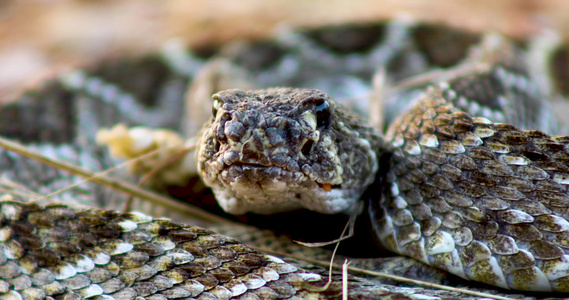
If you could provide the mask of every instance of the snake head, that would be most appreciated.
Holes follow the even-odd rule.
[[[378,168],[377,153],[383,145],[379,133],[359,118],[344,109],[322,92],[317,90],[282,88],[257,91],[228,90],[215,94],[212,109],[213,117],[204,129],[198,152],[198,169],[206,184],[212,188],[220,205],[229,213],[238,214],[249,212],[266,214],[305,208],[323,213],[349,212],[365,189],[371,183]]]

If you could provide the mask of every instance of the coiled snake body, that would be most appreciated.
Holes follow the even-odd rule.
[[[319,90],[280,88],[256,91],[229,90],[214,95],[213,116],[202,132],[198,150],[198,171],[207,185],[211,186],[221,207],[231,213],[268,213],[303,208],[325,213],[358,213],[358,202],[366,203],[376,237],[384,247],[462,277],[508,289],[567,292],[569,276],[567,194],[569,179],[567,138],[547,135],[559,130],[548,98],[558,94],[536,83],[529,73],[548,68],[532,64],[527,55],[503,39],[490,34],[465,54],[479,39],[465,32],[456,41],[466,41],[457,60],[445,56],[439,66],[454,66],[445,72],[431,72],[437,65],[400,52],[429,47],[409,44],[409,33],[425,33],[425,29],[394,24],[385,27],[384,43],[374,44],[363,64],[355,54],[344,65],[331,63],[306,37],[325,38],[319,31],[282,38],[280,46],[292,47],[290,41],[297,42],[296,55],[316,65],[297,64],[292,76],[287,71],[291,57],[274,49],[274,45],[251,46],[211,61],[195,79],[190,95],[194,102],[203,103],[199,88],[214,77],[216,82],[205,93],[248,83],[238,82],[244,73],[256,85],[320,85],[313,72],[326,66],[351,75],[336,84],[335,73],[320,70],[331,83],[330,90],[341,96],[361,84],[353,78],[368,78],[383,65],[393,81],[423,73],[428,75],[391,91],[383,100],[389,126],[386,136]],[[23,204],[6,198],[1,205],[2,244],[0,294],[4,297],[39,299],[46,297],[87,297],[110,299],[220,298],[271,299],[285,297],[337,297],[338,286],[323,293],[314,287],[323,284],[320,276],[251,249],[232,239],[208,231],[135,214],[92,210],[76,212],[61,204]],[[89,96],[97,94],[106,101],[121,97],[120,91],[103,93],[104,87],[75,74],[61,79],[66,86]],[[240,56],[253,51],[277,53],[282,63],[275,66],[276,79],[267,76],[265,67]],[[350,283],[352,297],[390,294],[381,288]],[[113,125],[98,116],[87,116],[89,131],[94,126]],[[17,136],[22,133],[5,122],[3,133]],[[12,175],[18,180],[32,180],[34,173]],[[50,138],[50,131],[30,133],[41,139]],[[191,114],[203,114],[195,105]],[[358,32],[366,38],[370,29]],[[168,115],[162,119],[169,123],[173,117]],[[374,192],[360,196],[370,187]],[[59,137],[67,142],[73,138]]]

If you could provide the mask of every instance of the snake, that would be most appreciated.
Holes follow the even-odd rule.
[[[160,64],[145,66],[160,76],[139,77],[139,82],[114,86],[104,80],[131,77],[128,69],[117,68],[107,74],[104,66],[88,75],[79,71],[61,77],[3,109],[2,134],[26,142],[51,142],[51,146],[36,145],[41,151],[68,157],[78,149],[90,151],[90,156],[76,154],[72,159],[96,169],[114,163],[114,158],[93,143],[94,131],[126,118],[129,125],[136,125],[142,116],[149,116],[152,127],[179,127],[188,135],[196,134],[196,123],[206,123],[198,137],[196,171],[213,191],[221,209],[233,214],[268,214],[290,210],[307,209],[326,214],[365,214],[370,218],[374,235],[382,247],[465,278],[502,288],[526,291],[568,292],[569,263],[566,255],[569,170],[566,165],[568,139],[563,134],[563,119],[556,116],[554,105],[564,97],[563,74],[549,63],[563,61],[563,47],[548,49],[523,48],[495,34],[483,36],[436,26],[431,27],[394,22],[386,25],[339,27],[284,33],[274,41],[231,45],[206,60],[167,48],[166,59],[173,71],[168,74]],[[18,193],[6,194],[0,203],[2,234],[0,293],[3,299],[160,299],[179,298],[220,299],[333,298],[342,293],[336,284],[324,291],[324,276],[253,249],[232,238],[203,229],[137,213],[76,208],[62,196],[63,202],[24,201]],[[5,175],[41,192],[47,182],[64,176],[45,167],[23,162],[15,154],[3,153],[3,168],[17,171]],[[349,282],[351,298],[420,297],[424,294],[394,292],[368,283]],[[394,81],[411,78],[385,95],[372,94],[369,101],[339,102],[334,99],[362,97],[369,92],[369,78],[382,73]],[[68,197],[103,207],[109,195],[91,186]],[[363,113],[373,107],[373,97],[382,98],[387,132],[370,123]],[[182,99],[189,73],[193,79],[188,95],[191,119],[182,125],[176,123],[184,109],[170,99]],[[162,102],[151,105],[170,108],[155,116],[156,109],[138,108],[127,90],[135,90],[138,97]],[[138,128],[128,132],[128,138],[136,137],[130,148],[154,142],[149,133]],[[119,108],[99,109],[90,100],[97,97],[100,102],[119,101]],[[53,101],[65,102],[45,120],[36,116],[47,108],[54,110]],[[76,116],[70,106],[78,106],[82,115]],[[276,85],[297,87],[259,89]],[[555,76],[534,77],[552,71]],[[204,98],[219,90],[210,102]],[[79,123],[76,128],[68,128],[71,121]],[[229,89],[241,86],[254,90]],[[56,147],[55,143],[68,144],[72,146]],[[167,180],[180,178],[166,174]],[[175,166],[187,169],[185,162]],[[324,51],[323,44],[335,51]]]

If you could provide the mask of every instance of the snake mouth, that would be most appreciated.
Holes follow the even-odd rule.
[[[267,165],[262,163],[237,161],[230,164],[224,164],[223,168],[217,169],[216,175],[211,179],[217,181],[227,189],[235,191],[238,196],[253,202],[259,202],[264,201],[255,199],[280,198],[286,198],[288,194],[292,193],[297,194],[312,190],[321,197],[329,197],[325,194],[333,194],[342,190],[341,184],[333,184],[316,180],[303,170],[297,166],[290,168],[286,166],[279,166],[272,164]]]
[[[217,155],[217,159],[210,159],[202,162],[200,168],[204,182],[212,188],[219,204],[226,211],[233,214],[242,214],[248,212],[263,214],[268,214],[299,209],[307,209],[327,214],[336,213],[349,210],[358,199],[364,188],[347,188],[344,183],[336,182],[327,182],[326,178],[317,179],[320,174],[325,173],[320,168],[309,163],[301,163],[296,160],[274,160],[277,162],[268,161],[233,159],[228,155]]]
[[[318,183],[319,186],[326,191],[329,192],[332,190],[332,185],[328,184],[326,184]]]
[[[330,192],[334,189],[341,189],[341,184],[322,183],[315,180],[310,180],[308,174],[305,173],[299,170],[289,170],[285,165],[284,167],[272,165],[266,165],[259,163],[242,162],[240,161],[227,166],[228,170],[242,171],[251,183],[255,183],[262,189],[268,185],[272,185],[276,182],[282,182],[288,185],[291,176],[286,175],[294,174],[295,182],[301,181],[305,181],[307,182],[312,181],[317,184],[320,188],[326,192]]]
[[[327,183],[322,183],[316,182],[321,188],[327,192],[331,192],[334,189],[341,189],[341,185],[336,184],[334,185]]]

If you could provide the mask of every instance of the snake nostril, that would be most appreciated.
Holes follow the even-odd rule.
[[[303,145],[301,150],[302,154],[306,157],[308,157],[312,149],[314,142],[311,140],[307,140],[309,141],[306,141],[304,145]]]
[[[219,152],[221,144],[220,142],[216,140],[214,143],[214,152]]]

